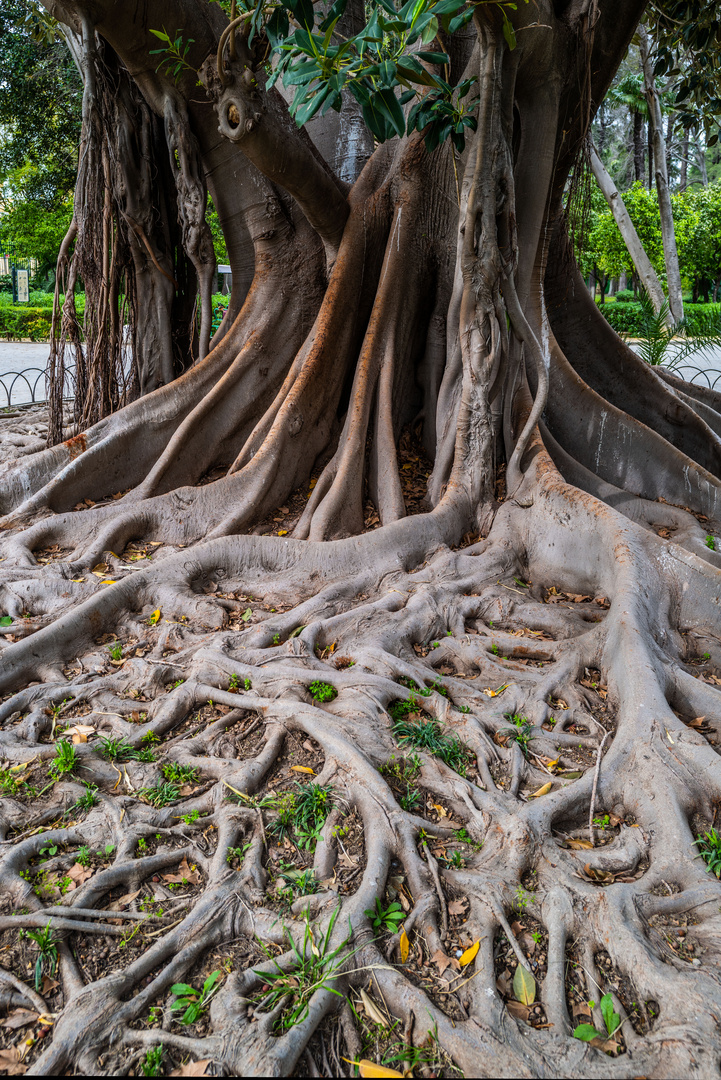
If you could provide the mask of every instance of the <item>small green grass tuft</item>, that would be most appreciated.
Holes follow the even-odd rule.
[[[322,681],[317,680],[310,683],[308,689],[314,699],[319,702],[324,703],[332,701],[337,697],[338,693],[337,689],[330,684]]]
[[[707,872],[713,872],[717,878],[721,878],[721,838],[714,828],[700,835],[694,843],[698,848],[698,854],[706,864]]]

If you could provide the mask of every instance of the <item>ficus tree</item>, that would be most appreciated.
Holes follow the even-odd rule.
[[[598,313],[573,259],[567,224],[588,128],[644,12],[641,0],[544,0],[463,4],[455,0],[312,5],[306,0],[228,8],[201,0],[47,0],[74,39],[84,74],[83,127],[74,220],[60,259],[67,284],[82,276],[93,315],[84,343],[88,399],[111,391],[93,380],[117,345],[120,298],[131,297],[134,354],[144,393],[122,409],[5,468],[2,486],[2,758],[24,768],[4,774],[0,860],[4,934],[39,924],[59,934],[59,988],[46,991],[56,1022],[27,1058],[35,1074],[125,1072],[146,1052],[215,1062],[214,1070],[246,1075],[341,1072],[364,1053],[363,1011],[349,1005],[369,986],[406,1031],[405,1047],[438,1046],[468,1075],[681,1076],[714,1074],[719,1056],[719,889],[694,838],[712,829],[721,789],[718,761],[721,419],[720,395],[643,364]],[[204,207],[210,191],[234,275],[229,311],[208,342],[207,287],[214,267]],[[57,907],[43,908],[38,859],[51,841],[62,869],[86,850],[111,852]],[[199,1026],[178,1027],[172,994],[204,985],[219,954],[228,960]],[[612,1005],[614,1040],[582,1041],[571,1018],[579,994]],[[160,873],[180,863],[183,898],[154,919]],[[422,506],[404,478],[428,457]],[[188,364],[195,295],[200,295],[199,359]],[[56,348],[81,344],[66,306]],[[685,912],[694,913],[681,951],[670,925]],[[289,850],[302,874],[296,889],[280,871]],[[138,928],[131,934],[102,915],[119,891],[115,915]],[[609,1030],[594,1003],[594,1030]],[[13,994],[31,992],[10,972]]]

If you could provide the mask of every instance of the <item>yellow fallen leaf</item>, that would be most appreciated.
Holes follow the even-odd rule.
[[[498,688],[494,690],[490,688],[484,688],[483,691],[486,695],[490,697],[494,697],[500,695],[508,686],[508,684],[504,684]]]
[[[544,763],[547,769],[551,770],[559,764],[560,758],[549,761],[545,761]]]
[[[447,810],[443,806],[439,804],[431,803],[431,805],[438,813],[441,818],[447,817]]]
[[[82,583],[85,581],[85,577],[83,577],[75,579],[71,579],[72,582],[77,583]]]
[[[161,616],[161,609],[156,609],[151,615],[148,620],[148,624],[152,625],[156,624],[159,620]]]
[[[480,945],[480,939],[475,942],[467,949],[463,953],[459,960],[461,967],[465,967],[472,962],[478,952]]]
[[[101,586],[102,585],[117,583],[117,579],[105,579],[100,582]]]
[[[570,839],[565,842],[567,847],[573,850],[579,850],[592,849],[593,846],[589,840],[579,839]]]
[[[399,943],[401,961],[404,965],[407,961],[409,953],[409,940],[404,928],[401,933]]]
[[[288,530],[282,529],[283,530],[278,530],[277,535],[280,536],[284,536],[288,534]]]
[[[307,773],[312,775],[316,775],[314,770],[309,767],[298,765],[294,765],[290,767],[291,771],[295,771]]]
[[[357,1064],[360,1077],[379,1078],[404,1077],[403,1073],[397,1071],[375,1063],[367,1059],[361,1059]]]
[[[532,793],[527,797],[534,798],[542,796],[546,794],[551,790],[553,782],[549,781],[536,791]]]

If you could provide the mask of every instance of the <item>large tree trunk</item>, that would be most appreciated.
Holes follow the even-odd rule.
[[[590,158],[591,168],[600,189],[612,213],[639,277],[657,312],[661,310],[665,300],[663,289],[656,273],[645,251],[621,196],[592,143],[590,149]]]
[[[675,323],[683,319],[683,302],[681,281],[668,177],[666,149],[659,95],[655,85],[649,39],[644,26],[639,28],[640,47],[649,117],[649,129],[653,151],[653,159],[660,216],[670,311]]]
[[[69,1],[52,9],[76,28],[80,12],[130,73],[147,106],[192,156],[170,190],[202,194],[204,175],[225,231],[234,276],[229,311],[208,355],[179,378],[46,451],[20,458],[3,472],[0,601],[5,612],[0,670],[2,1007],[28,1006],[55,1019],[31,1045],[15,1038],[33,1075],[170,1072],[195,1059],[223,1075],[347,1075],[349,1062],[398,1050],[438,1075],[591,1077],[715,1076],[721,1045],[719,885],[699,857],[695,837],[712,826],[719,797],[721,554],[721,398],[643,364],[600,315],[573,260],[562,199],[592,118],[635,31],[643,0],[523,4],[511,11],[518,47],[510,50],[496,5],[480,5],[453,56],[453,78],[478,77],[478,130],[459,157],[447,143],[430,155],[418,133],[377,147],[349,189],[308,136],[293,127],[281,94],[266,90],[264,65],[239,36],[235,61],[216,54],[227,20],[217,3],[151,0],[140,6]],[[191,43],[177,87],[157,72],[152,29],[165,26]],[[25,983],[39,952],[17,930],[41,928],[57,937],[58,979]],[[199,989],[214,970],[219,978],[194,1018],[172,1008],[178,982]],[[605,1032],[609,1003],[623,1022],[611,1041],[573,1038],[579,1021]],[[177,219],[189,247],[200,216]],[[519,1003],[519,967],[537,1002]]]

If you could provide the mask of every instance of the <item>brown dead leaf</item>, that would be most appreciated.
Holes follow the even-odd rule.
[[[176,873],[161,875],[161,879],[168,883],[183,883],[195,885],[201,883],[201,878],[199,873],[196,868],[191,869],[185,856],[180,864]]]
[[[528,1023],[530,1012],[530,1007],[514,1000],[510,1000],[505,1003],[508,1010],[514,1018]]]
[[[512,977],[509,969],[504,969],[496,980],[496,987],[498,991],[504,998],[510,996],[512,985]]]
[[[704,716],[697,717],[693,720],[688,722],[687,726],[694,728],[700,728],[706,720],[705,714]]]
[[[572,1015],[574,1019],[582,1016],[591,1018],[591,1013],[586,1002],[577,1002],[572,1007]]]
[[[310,740],[306,739],[302,744],[303,748],[310,752],[314,752],[315,748]]]
[[[373,1022],[385,1028],[389,1026],[387,1020],[379,1006],[373,998],[362,988],[360,992],[365,1013]]]
[[[453,900],[448,905],[448,913],[451,915],[463,915],[466,910],[468,901],[464,900]]]
[[[85,868],[81,864],[76,862],[70,869],[67,874],[76,885],[80,885],[87,880],[93,875],[93,870],[89,868]]]
[[[529,931],[525,930],[519,935],[518,939],[520,946],[527,955],[533,955],[537,947],[537,944]]]
[[[42,979],[41,994],[45,997],[59,987],[59,983],[57,980],[51,979],[48,975],[44,974]]]
[[[206,1059],[195,1062],[189,1062],[181,1066],[180,1069],[175,1070],[168,1075],[172,1076],[202,1076],[206,1075],[207,1066],[210,1064],[211,1059]]]
[[[0,1050],[0,1068],[9,1075],[23,1075],[26,1071],[26,1066],[21,1063],[21,1053],[17,1046],[13,1046],[6,1049]]]
[[[2,1027],[14,1030],[32,1023],[38,1019],[39,1014],[34,1011],[20,1008],[14,1010],[0,1023],[0,1027]]]
[[[141,890],[138,890],[131,893],[123,895],[118,899],[109,904],[107,910],[110,911],[120,911],[124,907],[129,905],[136,897],[140,895]]]
[[[608,1053],[614,1054],[619,1048],[619,1044],[614,1039],[606,1039],[602,1037],[597,1037],[590,1040],[589,1045]]]
[[[593,846],[589,840],[579,839],[570,839],[565,842],[567,847],[573,850],[579,850],[592,849]]]
[[[593,881],[600,884],[609,884],[615,881],[615,876],[613,873],[606,871],[592,868],[589,863],[584,866],[584,871],[589,878]]]
[[[431,957],[431,961],[437,965],[440,974],[443,974],[446,969],[451,965],[451,958],[447,956],[442,949],[437,949]]]

